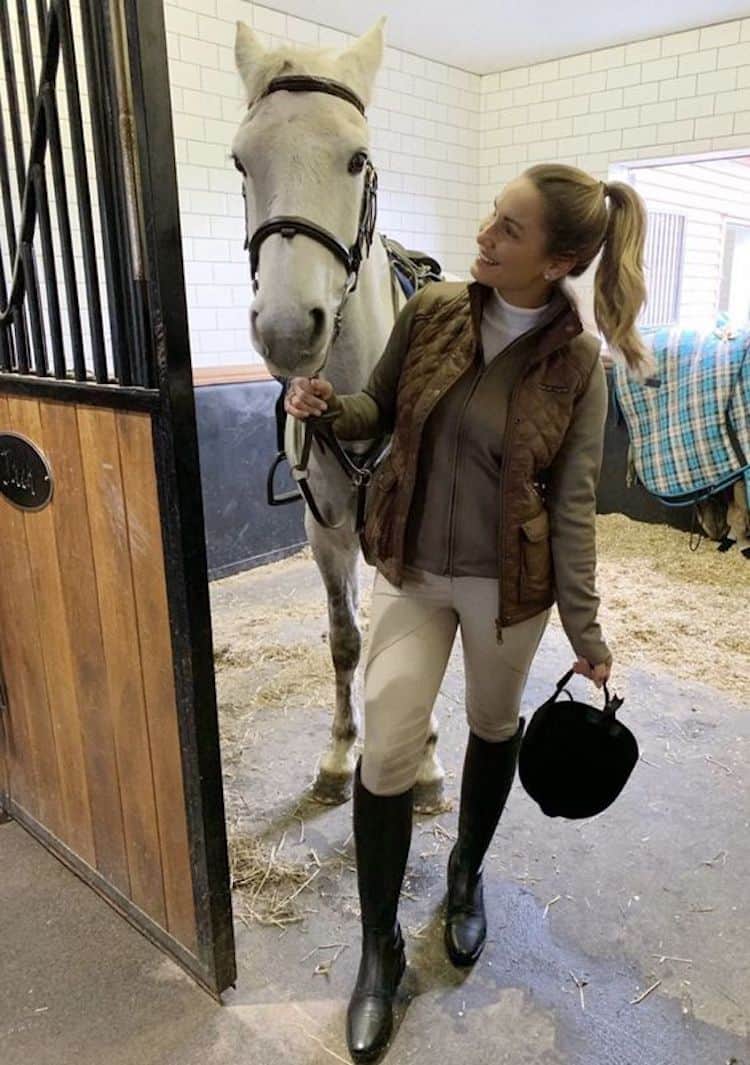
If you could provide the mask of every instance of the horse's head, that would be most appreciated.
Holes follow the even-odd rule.
[[[344,255],[357,241],[366,183],[371,178],[368,126],[355,101],[368,105],[384,48],[383,20],[346,50],[267,49],[244,23],[238,23],[235,51],[237,67],[247,90],[248,110],[233,140],[232,155],[243,176],[248,237],[257,236],[251,247],[257,267],[257,295],[251,310],[251,334],[270,371],[278,376],[311,375],[321,370],[334,335],[335,317],[351,277]],[[279,89],[275,78],[309,75],[348,87],[356,101],[326,92]],[[317,226],[318,236],[286,226],[286,232],[269,224],[270,219],[302,219]],[[341,247],[337,250],[320,239],[320,230],[327,231]]]

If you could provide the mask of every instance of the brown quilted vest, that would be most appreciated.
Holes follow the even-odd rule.
[[[536,347],[512,392],[502,453],[501,488],[501,522],[498,530],[499,604],[496,626],[498,639],[502,641],[502,628],[524,620],[551,606],[555,600],[548,511],[544,508],[543,479],[565,436],[576,399],[583,393],[598,359],[599,343],[583,332],[580,319],[566,299],[558,316],[539,334]],[[393,584],[399,586],[403,579],[404,540],[417,469],[422,432],[427,418],[442,396],[476,361],[484,288],[475,282],[444,302],[432,303],[427,314],[416,314],[399,382],[391,450],[372,482],[362,540],[365,557]]]

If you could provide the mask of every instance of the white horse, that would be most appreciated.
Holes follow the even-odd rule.
[[[346,50],[285,48],[268,51],[248,27],[238,22],[235,51],[236,63],[247,92],[248,110],[233,140],[232,155],[243,176],[249,239],[257,293],[250,315],[253,342],[271,373],[279,377],[324,375],[341,395],[361,390],[382,353],[397,313],[405,300],[399,288],[395,293],[387,256],[376,229],[369,252],[365,244],[354,291],[348,294],[355,264],[345,258],[357,239],[368,184],[372,179],[368,128],[363,109],[369,104],[384,50],[383,19]],[[322,802],[339,803],[349,798],[355,761],[353,747],[361,728],[361,685],[358,672],[362,640],[357,616],[359,543],[355,528],[355,497],[351,485],[331,456],[313,447],[308,484],[322,513],[330,520],[346,516],[341,528],[324,529],[305,508],[305,528],[327,592],[331,651],[336,681],[336,699],[331,745],[322,756],[312,795]],[[437,723],[433,713],[414,798],[421,810],[436,809],[441,804],[444,772],[436,753]],[[314,225],[314,233],[293,227],[301,218]],[[367,451],[367,441],[352,450]],[[321,232],[335,240],[321,239]]]

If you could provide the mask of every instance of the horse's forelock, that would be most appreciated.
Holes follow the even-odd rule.
[[[253,97],[257,98],[264,92],[275,78],[284,75],[306,74],[338,80],[342,80],[337,51],[331,48],[309,48],[289,46],[283,46],[275,50],[267,53],[262,68],[259,72],[253,88]],[[353,79],[347,78],[345,82],[356,92],[359,87],[350,83]]]

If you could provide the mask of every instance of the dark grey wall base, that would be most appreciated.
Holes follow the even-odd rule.
[[[282,507],[269,507],[266,500],[266,476],[276,453],[275,404],[280,385],[273,381],[204,386],[195,390],[208,557],[209,578],[214,579],[285,557],[306,544],[301,501]],[[295,485],[279,471],[278,491],[291,491]]]
[[[266,476],[276,452],[275,405],[279,387],[274,381],[207,386],[196,389],[196,400],[210,579],[215,579],[289,556],[306,543],[301,502],[271,509],[266,502]],[[628,435],[625,423],[618,424],[612,397],[612,376],[609,372],[610,408],[606,427],[604,457],[597,504],[598,513],[621,513],[637,521],[670,525],[688,532],[691,526],[691,508],[667,508],[640,486],[626,487]],[[279,473],[277,491],[291,491],[293,482]]]

